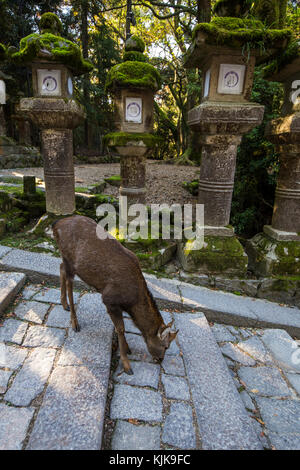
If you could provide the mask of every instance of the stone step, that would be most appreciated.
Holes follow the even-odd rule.
[[[193,402],[196,412],[203,450],[260,450],[262,446],[252,423],[234,383],[227,366],[204,314],[174,314],[176,326],[179,330],[179,342],[183,351],[184,360],[191,389]]]
[[[284,329],[293,336],[300,338],[300,309],[293,307],[289,307],[271,301],[235,295],[227,292],[217,291],[204,287],[196,286],[177,280],[159,279],[152,275],[144,274],[152,295],[157,299],[168,302],[173,305],[178,305],[182,308],[189,307],[204,313],[209,320],[227,324],[250,327],[274,327]],[[17,271],[26,273],[31,282],[38,283],[44,281],[49,281],[59,286],[59,270],[61,259],[46,254],[14,249],[0,245],[0,269],[7,271]],[[74,284],[76,288],[87,288],[86,284],[76,277]]]
[[[23,286],[26,279],[26,275],[22,273],[13,273],[1,272],[0,275],[0,315],[15,298]]]

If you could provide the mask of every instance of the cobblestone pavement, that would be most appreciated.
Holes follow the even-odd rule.
[[[111,449],[178,449],[251,448],[300,449],[300,354],[298,345],[285,330],[244,328],[208,323],[203,313],[162,312],[166,323],[174,318],[176,326],[180,331],[177,339],[172,344],[161,365],[153,363],[140,333],[129,318],[125,318],[126,336],[132,352],[130,360],[134,375],[126,375],[119,364],[111,377],[113,390],[110,406],[106,408],[106,419],[112,421]],[[0,449],[101,449],[111,361],[113,327],[99,294],[76,293],[77,313],[82,330],[75,334],[70,328],[69,313],[62,309],[59,298],[59,290],[35,285],[25,287],[17,300],[6,312],[0,327]]]
[[[239,393],[261,439],[264,448],[283,450],[300,450],[300,341],[294,341],[286,331],[277,329],[250,329],[214,324],[212,329],[227,363]]]

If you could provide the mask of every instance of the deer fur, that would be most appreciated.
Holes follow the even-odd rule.
[[[123,311],[127,312],[141,332],[150,353],[157,362],[162,361],[166,350],[179,332],[171,332],[172,322],[165,325],[156,303],[147,286],[136,255],[124,247],[113,236],[102,237],[106,232],[91,219],[83,216],[73,216],[56,221],[53,225],[53,233],[58,245],[63,261],[60,267],[61,295],[61,302],[64,309],[71,311],[71,323],[74,331],[81,331],[76,315],[73,298],[73,284],[74,276],[78,275],[84,282],[102,294],[102,299],[113,322],[118,336],[121,359],[126,373],[132,375],[132,371],[127,356],[130,352],[125,336],[125,331],[123,319]],[[68,294],[69,306],[67,301]]]

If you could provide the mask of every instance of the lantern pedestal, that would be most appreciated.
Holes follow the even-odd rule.
[[[269,140],[274,143],[279,154],[280,162],[280,168],[275,196],[272,222],[272,226],[264,226],[264,233],[258,234],[247,242],[247,248],[250,267],[257,273],[263,275],[296,275],[300,274],[300,190],[299,186],[300,174],[300,112],[271,121],[266,131]]]
[[[20,101],[20,111],[35,123],[41,130],[42,150],[44,161],[44,170],[46,190],[46,204],[47,212],[58,215],[67,215],[72,214],[75,210],[75,185],[73,155],[73,138],[72,129],[78,126],[84,118],[84,111],[74,100],[70,100],[42,98],[25,98]]]
[[[198,203],[204,205],[204,219],[205,225],[204,232],[206,245],[203,249],[189,252],[182,246],[180,259],[185,269],[207,272],[218,274],[223,273],[239,275],[245,274],[247,267],[247,257],[241,245],[234,235],[234,230],[229,226],[236,162],[237,148],[241,141],[243,135],[262,122],[265,107],[250,103],[235,103],[215,102],[207,101],[190,111],[188,117],[188,122],[192,130],[198,132],[202,148],[202,156],[200,172]]]

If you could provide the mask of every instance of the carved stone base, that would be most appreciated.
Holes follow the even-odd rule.
[[[179,243],[177,254],[178,258],[181,263],[184,270],[190,272],[194,272],[196,271],[201,274],[219,274],[233,276],[242,276],[246,274],[248,263],[248,258],[241,244],[235,236],[205,236],[203,248],[199,250],[189,250],[189,243]]]
[[[300,241],[287,241],[277,240],[264,233],[259,233],[246,243],[246,249],[249,259],[249,268],[256,274],[261,276],[272,275],[276,275],[291,276],[300,274]]]
[[[38,150],[34,147],[30,147],[19,145],[11,138],[6,136],[0,136],[0,169],[20,168],[24,168],[37,167],[42,166],[42,159],[40,154]]]

